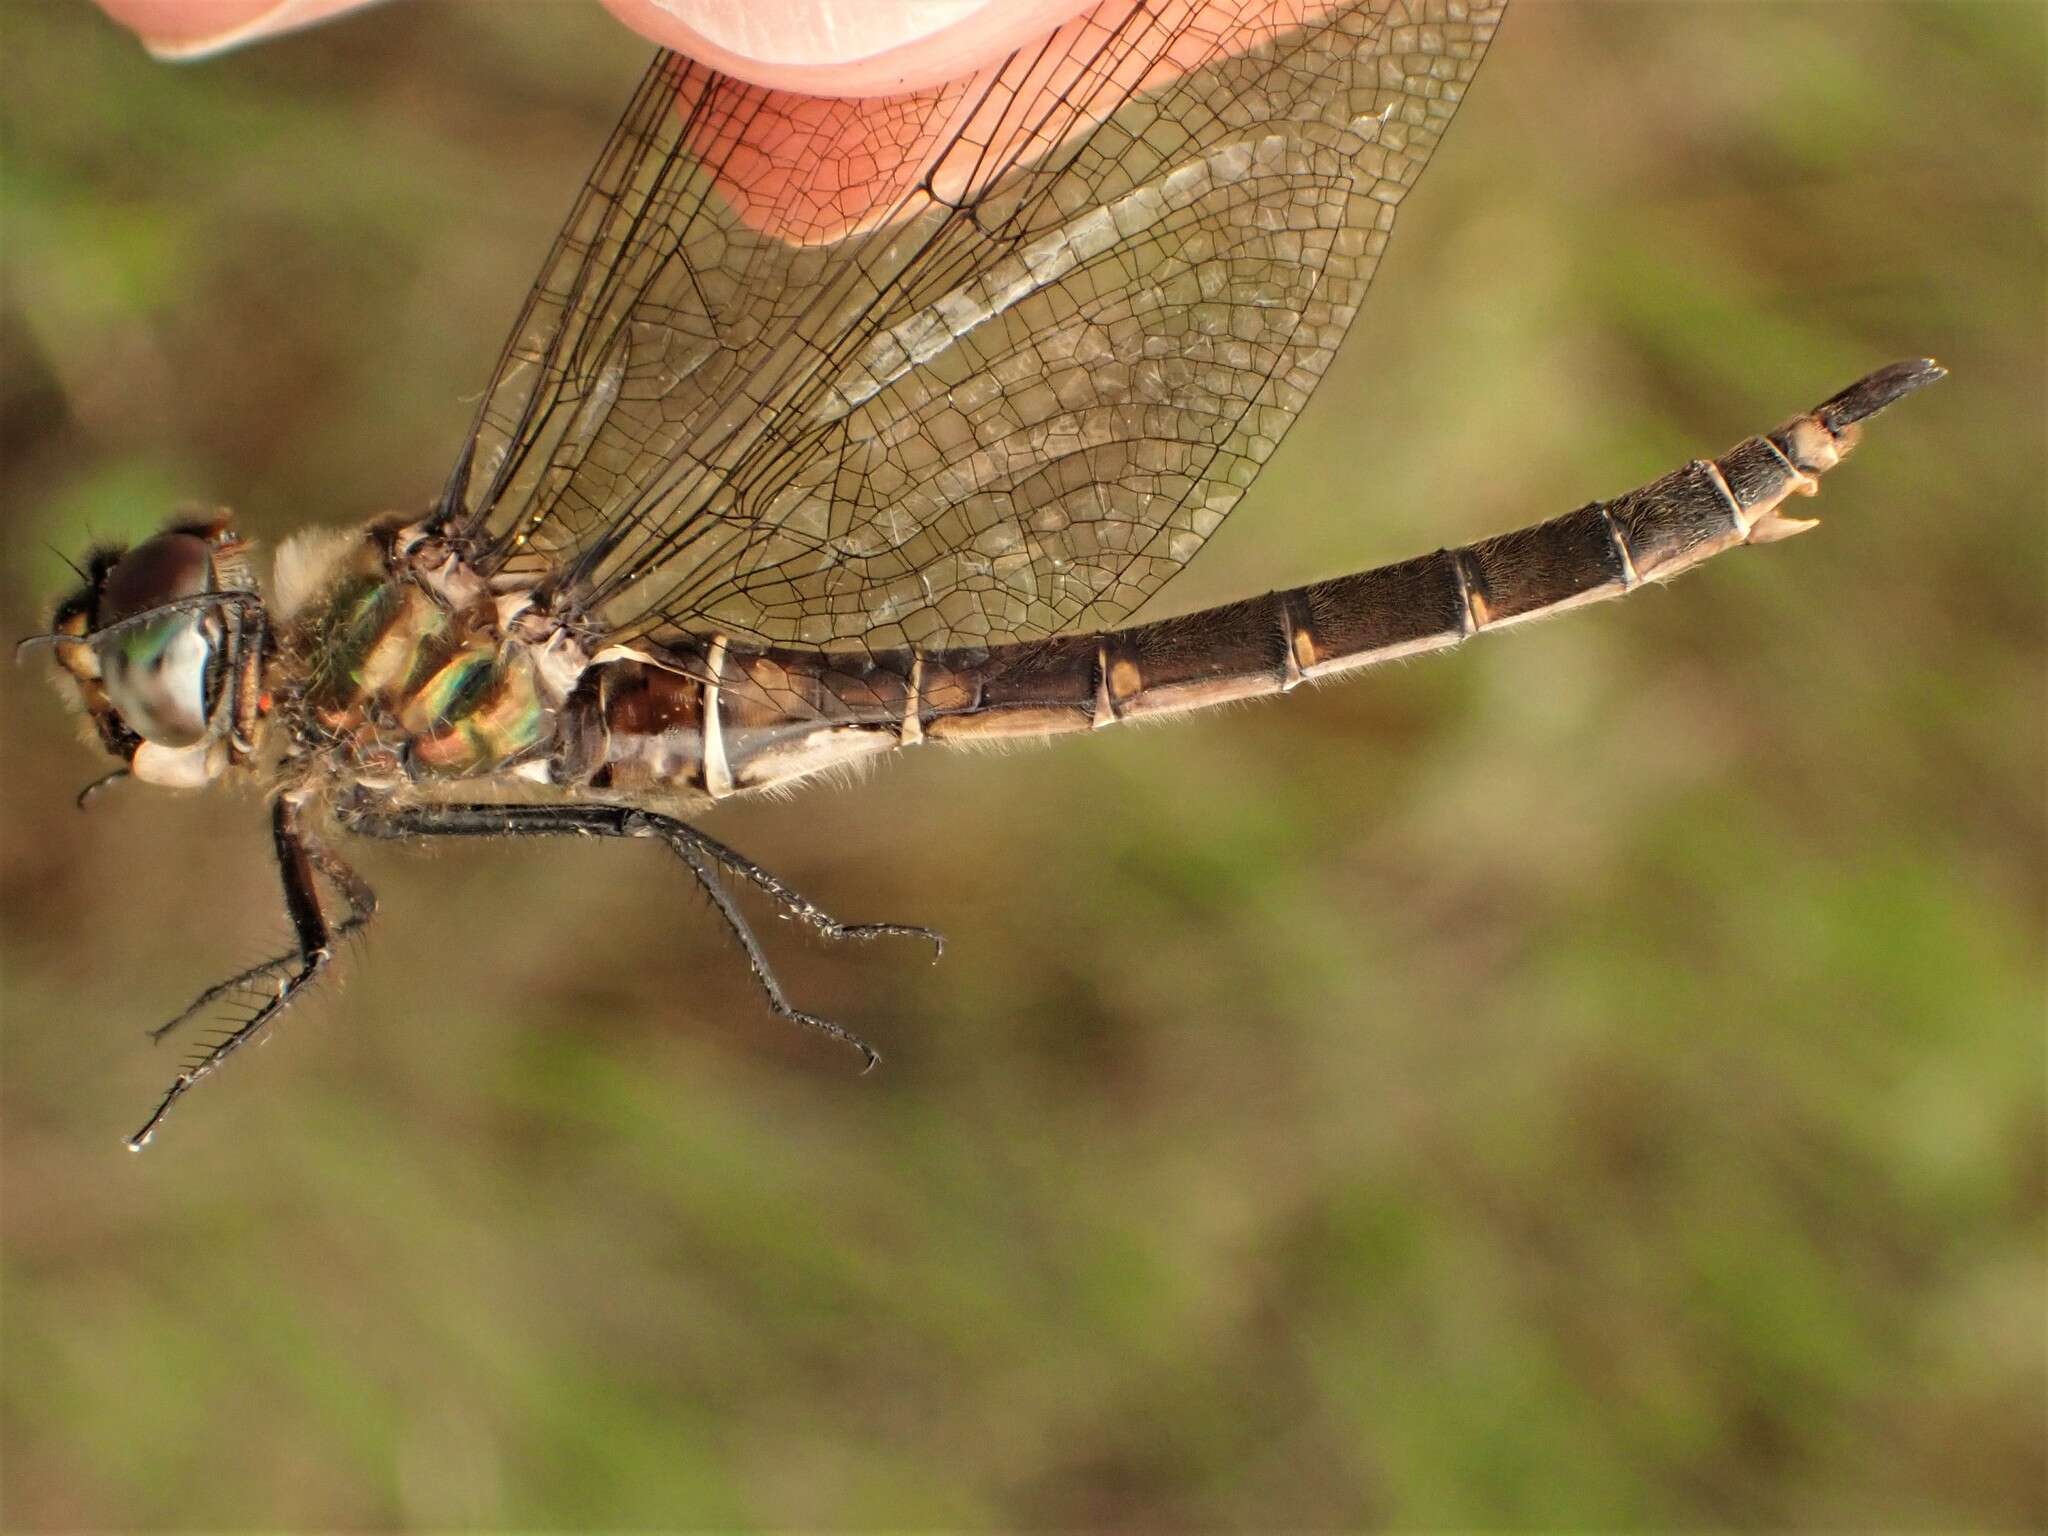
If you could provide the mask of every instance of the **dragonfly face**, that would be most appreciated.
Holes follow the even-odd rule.
[[[222,521],[178,523],[133,548],[97,550],[87,557],[85,586],[57,605],[51,632],[60,687],[91,722],[102,745],[139,779],[187,788],[211,781],[229,764],[236,677],[260,659],[242,643],[260,632],[260,605],[245,596],[251,588],[246,545]]]
[[[748,957],[775,1013],[875,1054],[843,1028],[790,1006],[725,882],[734,878],[831,938],[932,934],[899,925],[843,925],[675,813],[917,744],[1055,735],[1267,694],[1662,580],[1722,551],[1811,527],[1780,510],[1848,452],[1862,420],[1941,373],[1926,361],[1882,369],[1781,428],[1617,498],[1492,540],[1168,620],[1126,623],[1215,532],[1308,401],[1370,286],[1400,206],[1436,150],[1498,27],[1500,0],[1185,0],[1106,5],[968,79],[885,100],[826,101],[761,90],[665,54],[648,70],[521,310],[442,492],[427,510],[285,547],[268,607],[226,526],[182,527],[94,563],[86,590],[59,611],[58,658],[109,749],[150,782],[200,784],[238,767],[264,782],[295,948],[206,991],[165,1032],[225,997],[250,995],[247,1019],[186,1063],[135,1145],[192,1084],[262,1032],[375,907],[367,887],[318,838],[324,822],[372,838],[602,836],[659,840],[702,885]]]

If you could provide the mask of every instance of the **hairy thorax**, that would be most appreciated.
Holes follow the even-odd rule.
[[[272,673],[287,766],[372,792],[430,791],[438,783],[508,775],[537,786],[565,784],[564,733],[592,663],[582,636],[547,607],[526,578],[486,578],[423,525],[386,520],[346,535],[318,534],[287,543],[277,558],[274,612],[280,631]]]

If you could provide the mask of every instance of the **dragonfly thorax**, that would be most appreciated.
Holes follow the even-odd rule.
[[[388,518],[358,529],[289,541],[279,552],[276,577],[277,660],[273,668],[281,725],[311,774],[378,793],[431,781],[503,774],[547,784],[561,713],[588,666],[582,634],[541,597],[531,576],[481,572],[461,546],[444,538],[436,522]]]

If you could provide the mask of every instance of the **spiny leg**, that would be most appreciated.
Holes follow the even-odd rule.
[[[302,957],[296,950],[271,958],[224,980],[200,993],[178,1014],[160,1025],[148,1029],[144,1032],[152,1042],[159,1042],[218,1001],[254,987],[257,982],[292,971],[302,963]]]
[[[863,1074],[873,1069],[881,1057],[865,1040],[839,1024],[796,1008],[788,1002],[757,940],[729,892],[716,879],[715,869],[700,851],[686,843],[670,843],[691,870],[743,949],[753,974],[774,1014],[851,1046],[863,1056]]]
[[[337,943],[362,929],[376,913],[377,899],[370,887],[345,863],[325,847],[301,840],[303,848],[315,867],[332,881],[349,909],[346,916],[332,927],[330,938]],[[259,981],[289,973],[302,962],[302,951],[294,950],[271,958],[226,979],[200,993],[183,1011],[164,1023],[145,1032],[152,1041],[159,1042],[219,1000],[253,987]]]
[[[247,977],[281,973],[275,995],[237,1027],[213,1043],[178,1073],[149,1118],[127,1142],[132,1151],[143,1149],[174,1105],[198,1082],[216,1070],[233,1053],[261,1033],[329,963],[335,934],[321,908],[314,873],[315,864],[336,878],[352,908],[347,928],[359,926],[375,909],[374,895],[346,866],[311,843],[300,831],[296,801],[285,795],[273,806],[273,834],[286,908],[299,944],[296,968],[282,975],[290,960],[272,963],[243,974]],[[213,995],[224,995],[226,984]]]
[[[891,936],[919,938],[933,945],[936,959],[943,951],[943,935],[922,926],[890,923],[843,924],[773,874],[680,819],[632,807],[601,805],[538,806],[502,805],[447,805],[399,810],[342,809],[341,816],[348,829],[370,837],[401,839],[413,836],[458,836],[507,837],[575,834],[610,837],[657,837],[681,857],[689,847],[757,887],[789,916],[805,923],[829,939],[862,941]]]
[[[716,864],[726,861],[790,910],[832,937],[864,938],[899,932],[938,941],[937,934],[903,925],[841,925],[762,870],[676,819],[630,807],[595,805],[539,806],[472,804],[423,806],[391,810],[342,809],[343,824],[360,835],[383,839],[444,836],[499,837],[569,835],[660,838],[690,869],[738,940],[773,1014],[848,1044],[862,1054],[867,1071],[880,1059],[871,1046],[843,1026],[793,1007],[784,995],[757,940],[732,897],[716,879]]]
[[[829,939],[862,941],[891,936],[920,938],[933,945],[935,964],[944,952],[944,935],[920,925],[885,923],[842,924],[769,872],[696,828],[672,818],[655,817],[657,833],[678,855],[688,860],[687,848],[693,848],[719,866],[747,880],[776,903],[786,915],[807,924]]]

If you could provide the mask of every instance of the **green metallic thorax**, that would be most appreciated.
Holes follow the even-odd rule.
[[[472,614],[453,614],[419,586],[379,573],[348,577],[307,624],[301,652],[309,677],[305,700],[315,723],[366,761],[402,751],[413,772],[457,778],[489,772],[531,752],[551,739],[555,721],[536,685],[531,662],[519,647],[502,647],[488,609]]]

